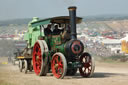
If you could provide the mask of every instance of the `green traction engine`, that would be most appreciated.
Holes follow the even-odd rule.
[[[85,52],[84,51],[84,47],[83,43],[79,40],[77,39],[76,24],[81,23],[82,19],[83,18],[77,17],[76,16],[76,7],[69,7],[69,16],[62,16],[44,19],[43,20],[39,20],[39,19],[35,17],[29,24],[28,26],[28,30],[24,36],[24,40],[28,41],[27,42],[27,46],[24,50],[22,54],[23,55],[19,57],[19,67],[21,72],[23,70],[26,74],[28,70],[30,71],[34,70],[35,74],[39,76],[46,76],[47,73],[52,72],[55,77],[59,79],[60,78],[64,78],[64,76],[68,75],[72,76],[76,74],[79,69],[79,71],[80,75],[84,77],[88,77],[92,76],[93,73],[95,68],[94,61],[94,60],[89,53]]]

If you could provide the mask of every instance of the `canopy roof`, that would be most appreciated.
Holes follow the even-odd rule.
[[[70,22],[70,17],[68,16],[61,16],[57,17],[54,17],[45,19],[39,20],[35,22],[33,22],[31,23],[32,27],[34,27],[47,24],[52,23],[65,24],[71,23]],[[81,17],[76,17],[76,22],[77,24],[81,23],[82,19]]]

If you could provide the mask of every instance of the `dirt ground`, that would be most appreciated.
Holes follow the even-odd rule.
[[[42,77],[36,76],[34,72],[29,72],[28,74],[20,73],[17,65],[13,66],[12,64],[5,63],[7,62],[7,58],[4,58],[0,57],[0,85],[128,85],[128,63],[108,63],[96,62],[96,66],[95,71],[93,77],[89,78],[82,78],[78,73],[74,76],[67,76],[63,79],[57,79],[54,77],[53,77],[51,73],[48,73],[48,75],[44,77]]]

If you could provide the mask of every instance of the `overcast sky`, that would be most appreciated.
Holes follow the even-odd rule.
[[[77,6],[77,15],[80,16],[100,15],[109,14],[120,14],[127,15],[128,13],[128,0],[0,0],[0,20],[14,19],[21,18],[31,18],[36,16],[39,17],[44,18],[56,16],[68,15],[68,9],[67,11],[68,6]]]

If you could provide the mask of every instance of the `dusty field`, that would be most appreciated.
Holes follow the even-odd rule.
[[[67,76],[63,79],[57,79],[52,76],[53,75],[49,73],[46,77],[40,77],[35,75],[34,72],[26,74],[22,73],[19,72],[18,66],[13,66],[12,64],[8,64],[4,63],[8,60],[5,58],[0,58],[0,85],[128,85],[128,63],[119,63],[121,64],[114,63],[108,64],[110,63],[100,63],[96,62],[96,67],[95,72],[92,78],[82,78],[77,72],[76,76]]]

